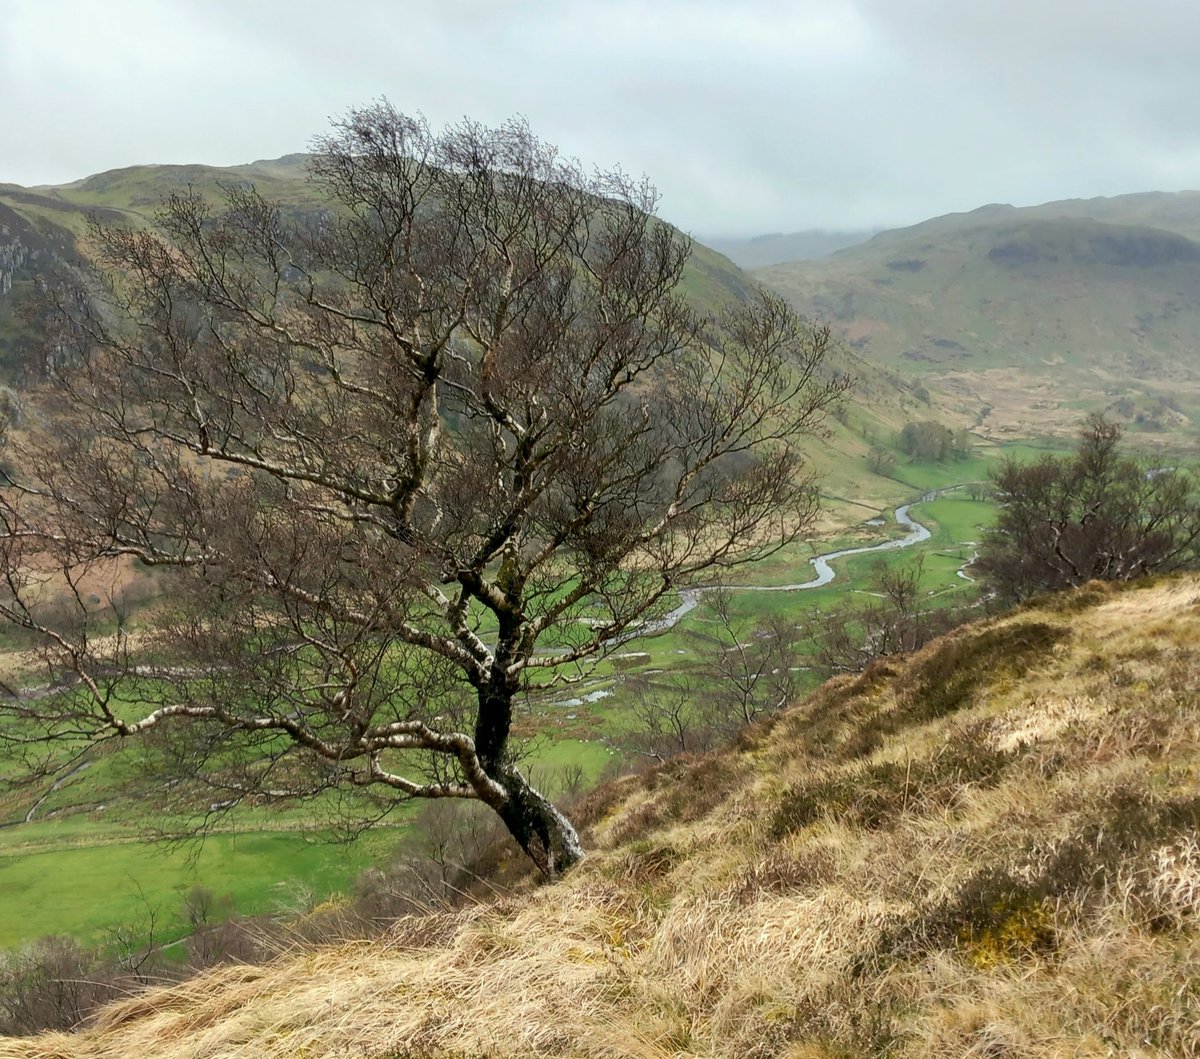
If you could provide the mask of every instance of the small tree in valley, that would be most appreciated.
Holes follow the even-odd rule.
[[[618,693],[629,700],[630,726],[620,742],[624,749],[659,760],[680,754],[704,752],[734,737],[742,728],[789,705],[798,690],[795,667],[799,629],[783,616],[771,616],[758,621],[738,611],[729,589],[715,588],[706,592],[699,608],[699,618],[686,635],[690,648],[698,657],[695,662],[660,675],[628,681]]]
[[[890,565],[881,562],[876,565],[863,602],[834,608],[810,626],[808,635],[816,668],[827,675],[861,671],[874,660],[914,651],[964,620],[964,611],[952,607],[936,606],[922,586],[923,556],[906,564]]]
[[[1099,414],[1085,421],[1077,451],[1069,456],[1046,455],[1031,464],[1007,459],[993,475],[994,494],[1001,507],[994,527],[986,535],[975,567],[992,590],[1005,600],[1020,600],[1033,594],[1078,586],[1092,579],[1123,581],[1157,572],[1166,572],[1200,564],[1200,483],[1194,473],[1131,457],[1120,450],[1123,427]]]

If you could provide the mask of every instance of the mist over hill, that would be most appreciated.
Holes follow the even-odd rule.
[[[878,229],[844,231],[823,229],[801,231],[788,234],[775,233],[743,238],[697,236],[703,242],[727,256],[741,268],[755,268],[794,261],[821,259],[844,248],[863,243],[877,233]]]

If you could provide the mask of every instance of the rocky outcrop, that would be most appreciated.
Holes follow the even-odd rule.
[[[0,298],[9,295],[12,289],[14,273],[28,264],[30,256],[30,251],[22,242],[19,236],[9,236],[12,241],[4,241],[8,233],[0,228]]]
[[[0,199],[0,299],[11,296],[17,281],[31,278],[51,265],[69,259],[72,255],[74,239],[66,228],[34,219],[19,209]]]

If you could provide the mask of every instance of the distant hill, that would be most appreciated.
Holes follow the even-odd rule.
[[[859,358],[844,363],[865,381],[856,398],[862,423],[889,426],[925,412],[929,400],[935,416],[998,436],[1069,432],[1086,409],[1108,408],[1150,436],[1173,437],[1200,421],[1200,191],[1071,200],[1024,208],[995,204],[886,232],[816,231],[697,243],[686,290],[701,307],[744,294],[756,279],[786,294],[805,314],[831,322]],[[91,213],[148,224],[164,193],[192,186],[216,200],[222,183],[252,181],[267,196],[301,211],[321,208],[319,192],[306,181],[306,154],[224,168],[195,165],[138,166],[102,173],[67,185],[29,189],[0,184],[0,382],[18,377],[31,336],[17,311],[44,268],[78,261],[77,242]],[[730,257],[745,265],[790,258],[746,276]]]
[[[17,377],[30,336],[19,320],[19,306],[32,292],[37,276],[56,266],[87,267],[82,240],[90,216],[97,215],[103,220],[153,225],[155,213],[167,194],[192,189],[216,204],[222,198],[222,186],[251,182],[265,197],[299,213],[320,210],[324,205],[319,189],[308,180],[308,154],[295,154],[231,167],[196,165],[142,165],[107,171],[68,184],[30,188],[0,183],[0,382]],[[742,296],[757,283],[720,254],[698,243],[685,282],[689,295],[705,306]]]
[[[1055,202],[1027,209],[995,204],[882,233],[820,261],[776,265],[754,273],[805,311],[833,321],[846,340],[871,362],[973,406],[980,428],[1000,433],[1069,429],[1086,408],[1110,408],[1147,433],[1168,435],[1188,428],[1200,413],[1200,191]]]
[[[51,267],[87,267],[84,236],[90,214],[108,220],[150,225],[165,194],[190,188],[217,203],[223,185],[251,181],[264,196],[300,213],[322,209],[321,191],[307,180],[307,155],[297,154],[233,167],[194,165],[145,165],[114,170],[56,187],[23,188],[0,183],[0,385],[20,381],[34,337],[20,318],[20,304],[33,293],[37,277]],[[903,484],[868,472],[865,467],[866,434],[888,437],[919,409],[923,416],[929,409],[912,398],[909,384],[894,373],[869,364],[847,347],[838,352],[836,366],[860,380],[851,401],[851,414],[832,424],[832,434],[825,444],[814,442],[811,458],[815,469],[831,481],[836,478],[838,499],[831,501],[835,510],[844,503],[846,517],[858,521],[863,505],[882,507],[910,498]],[[744,296],[760,282],[716,250],[697,241],[682,286],[697,308],[710,311]],[[960,425],[970,421],[966,404],[953,397],[936,413]]]
[[[705,243],[728,257],[741,268],[756,268],[786,262],[820,259],[839,250],[862,243],[877,233],[879,229],[847,231],[809,230],[787,234],[775,233],[746,238],[701,237]]]
[[[231,964],[184,983],[121,1000],[76,1032],[0,1041],[0,1058],[90,1059],[116,1056],[431,1059],[475,1056],[669,1059],[905,1057],[1195,1056],[1200,959],[1200,808],[1195,700],[1200,691],[1200,580],[1193,575],[1121,588],[1094,585],[961,630],[908,656],[832,681],[807,700],[706,756],[677,759],[599,789],[580,808],[592,853],[559,884],[399,921],[383,939],[288,952],[264,967]]]

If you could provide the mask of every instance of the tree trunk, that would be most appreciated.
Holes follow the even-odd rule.
[[[505,800],[491,803],[510,833],[547,879],[556,879],[582,858],[583,850],[573,825],[542,793],[535,789],[511,762],[508,751],[512,714],[512,700],[516,690],[500,666],[495,666],[493,681],[479,689],[479,705],[475,733],[476,751],[484,772],[506,792]]]
[[[554,880],[583,858],[584,852],[573,825],[547,798],[533,787],[515,767],[503,765],[492,777],[508,792],[508,799],[496,809],[510,833],[547,879]]]

